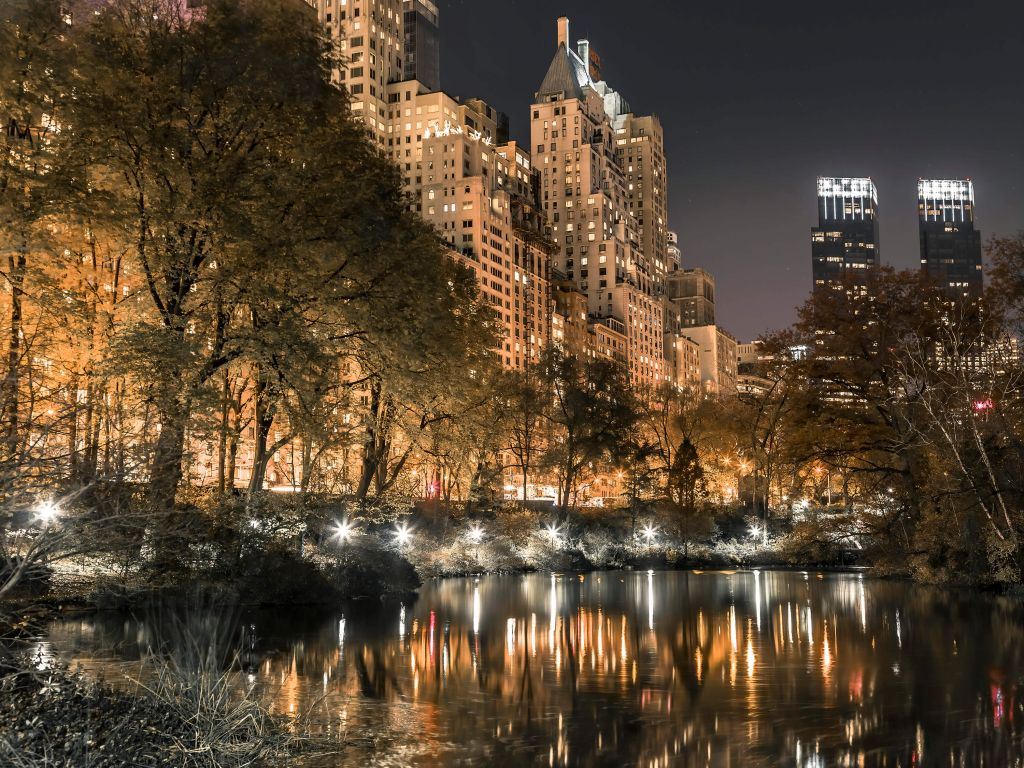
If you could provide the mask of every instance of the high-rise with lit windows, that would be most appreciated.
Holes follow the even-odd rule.
[[[337,42],[338,50],[345,62],[334,73],[335,79],[345,86],[351,98],[351,110],[365,121],[370,135],[379,145],[385,145],[387,137],[388,84],[403,81],[405,75],[404,60],[405,50],[404,15],[403,0],[314,0],[319,17],[331,39]]]
[[[664,313],[662,294],[668,245],[663,138],[658,118],[634,116],[625,100],[601,78],[601,62],[587,40],[571,41],[568,18],[558,19],[557,49],[532,104],[531,145],[534,166],[540,173],[542,205],[557,245],[551,265],[586,296],[588,323],[603,325],[626,337],[626,357],[630,382],[640,386],[655,386],[669,377],[663,345]]]
[[[982,250],[981,233],[975,228],[975,202],[973,182],[968,179],[938,180],[921,178],[918,183],[918,201],[921,269],[951,300],[977,299],[983,291]]]
[[[831,289],[862,293],[866,291],[872,275],[879,265],[878,193],[874,183],[870,178],[819,177],[817,181],[818,225],[812,229],[812,265],[814,290]]]

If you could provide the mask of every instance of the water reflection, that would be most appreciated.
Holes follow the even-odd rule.
[[[411,606],[352,605],[333,617],[272,614],[247,615],[254,658],[248,681],[259,688],[275,712],[297,717],[314,705],[319,727],[351,744],[334,766],[396,765],[771,766],[1021,766],[1023,612],[1018,602],[967,593],[952,593],[848,576],[771,572],[614,573],[512,576],[448,581],[427,585]],[[46,646],[110,676],[110,659],[132,659],[159,629],[145,623],[103,616],[54,625]]]

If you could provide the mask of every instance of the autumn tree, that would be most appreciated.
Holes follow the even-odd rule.
[[[511,457],[512,465],[519,473],[522,498],[527,500],[530,477],[539,470],[546,443],[546,411],[551,405],[551,396],[545,385],[544,371],[539,364],[532,364],[522,370],[505,373],[501,378],[497,395],[497,406],[495,415],[503,426],[506,437],[507,452]]]
[[[581,358],[565,354],[557,349],[550,349],[546,355],[543,364],[548,388],[552,395],[552,405],[547,416],[551,430],[551,440],[548,450],[548,460],[557,476],[559,493],[558,504],[561,516],[565,516],[575,503],[581,480],[595,464],[608,460],[625,438],[637,415],[637,408],[621,367],[613,361],[597,358]]]

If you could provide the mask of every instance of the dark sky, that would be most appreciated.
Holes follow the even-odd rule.
[[[971,177],[975,183],[978,223],[985,237],[1024,231],[1024,0],[893,0],[741,2],[734,0],[440,0],[442,35],[442,87],[456,96],[478,96],[510,115],[514,138],[529,139],[529,106],[556,48],[556,16],[570,16],[572,39],[586,37],[602,58],[604,78],[641,114],[656,113],[664,124],[669,171],[669,225],[679,233],[686,266],[704,266],[717,275],[719,322],[743,341],[790,323],[811,285],[809,229],[816,223],[816,175],[872,176],[879,188],[882,261],[898,267],[917,267],[916,182],[919,177]]]

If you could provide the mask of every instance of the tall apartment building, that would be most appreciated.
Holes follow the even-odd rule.
[[[636,219],[641,252],[653,261],[652,276],[657,290],[661,291],[663,276],[670,270],[668,253],[669,237],[667,226],[667,168],[664,151],[664,135],[659,119],[655,116],[635,116],[627,113],[623,118],[621,127],[616,126],[616,153],[625,169],[630,212]]]
[[[529,153],[514,142],[496,146],[478,130],[452,124],[437,117],[426,126],[421,138],[422,168],[420,207],[424,219],[434,225],[455,255],[477,275],[481,295],[492,305],[504,329],[497,353],[504,368],[518,370],[538,361],[543,349],[550,343],[552,307],[549,267],[554,245],[548,238],[538,199],[539,179],[533,169]]]
[[[921,270],[952,300],[975,299],[981,296],[983,284],[981,233],[975,228],[975,203],[973,183],[970,179],[938,180],[920,179],[918,185],[918,200]]]
[[[388,85],[405,79],[404,54],[405,34],[403,0],[314,0],[319,17],[331,39],[337,42],[338,51],[344,58],[344,64],[334,74],[335,78],[346,87],[350,95],[352,111],[363,119],[372,138],[383,147],[387,138]]]
[[[872,273],[879,265],[878,189],[870,178],[847,178],[819,177],[817,181],[819,226],[812,228],[812,261],[814,289],[843,289],[861,293],[865,293]]]
[[[440,90],[440,50],[439,13],[437,5],[430,0],[403,0],[404,73],[403,80],[420,82],[430,91]]]
[[[603,358],[624,366],[628,364],[628,340],[624,327],[616,323],[591,323],[587,310],[587,297],[574,282],[561,279],[551,283],[554,308],[551,339],[553,344],[567,354],[583,357]]]
[[[629,381],[639,386],[655,386],[668,378],[664,355],[662,289],[667,252],[667,231],[665,227],[664,160],[661,129],[656,119],[635,117],[622,97],[600,78],[600,61],[586,40],[570,43],[568,18],[558,19],[557,50],[532,104],[531,139],[535,165],[541,174],[542,205],[557,244],[552,266],[586,295],[588,322],[626,333]],[[644,242],[658,240],[645,251]]]
[[[668,272],[666,280],[666,289],[667,311],[675,314],[679,327],[683,328],[715,324],[715,279],[709,272],[699,267]]]

